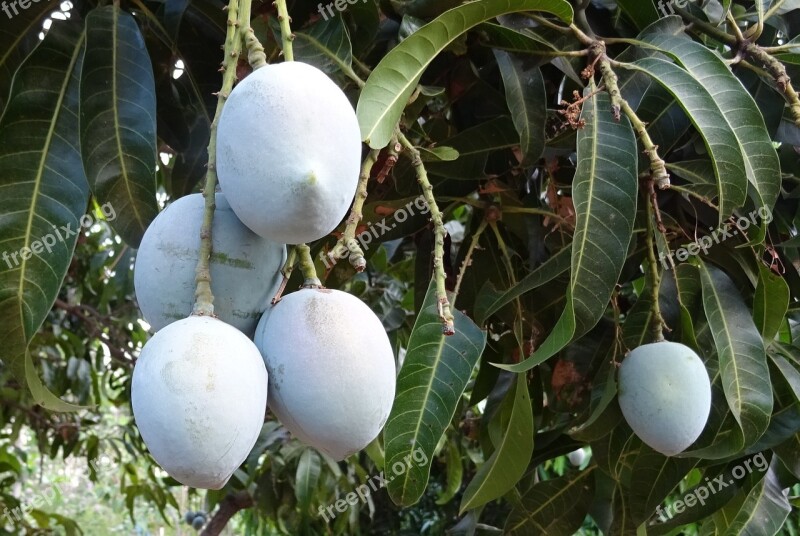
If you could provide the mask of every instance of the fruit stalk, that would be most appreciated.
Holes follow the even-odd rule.
[[[252,0],[240,0],[239,12],[240,14],[240,21],[244,23],[241,34],[244,41],[243,46],[247,49],[248,55],[248,62],[251,66],[253,71],[267,65],[267,59],[262,45],[256,36],[250,23],[251,19],[251,10]]]
[[[652,327],[653,341],[658,342],[664,341],[663,330],[665,326],[665,322],[660,309],[659,295],[661,282],[661,274],[659,264],[655,254],[655,243],[654,239],[655,231],[654,221],[655,217],[654,212],[654,205],[656,201],[655,195],[648,195],[646,201],[647,212],[646,215],[646,238],[648,273],[651,290]],[[652,190],[652,182],[650,187]]]
[[[372,150],[368,154],[362,165],[356,196],[342,236],[332,250],[328,254],[331,259],[335,261],[334,257],[339,257],[339,254],[349,251],[349,261],[357,272],[362,272],[366,267],[366,261],[363,251],[355,237],[356,231],[359,223],[363,218],[363,206],[368,194],[367,187],[372,169],[378,158],[380,150]]]
[[[416,173],[418,182],[422,190],[426,202],[430,210],[431,218],[434,224],[435,241],[434,252],[434,275],[436,283],[436,291],[439,308],[439,315],[443,324],[442,330],[445,335],[451,335],[455,334],[454,320],[445,285],[446,275],[444,267],[444,239],[447,233],[443,223],[443,218],[433,194],[433,188],[429,180],[419,152],[413,144],[398,130],[397,136],[399,141],[406,150],[404,154],[410,159]]]
[[[216,138],[217,128],[222,109],[233,87],[236,76],[236,68],[241,47],[241,35],[238,20],[238,0],[230,0],[227,7],[228,15],[226,37],[224,47],[224,56],[222,64],[223,80],[221,89],[217,94],[218,99],[214,119],[210,128],[210,138],[208,148],[208,160],[206,178],[203,193],[205,200],[205,207],[203,221],[200,233],[201,238],[198,263],[196,270],[196,280],[195,303],[191,314],[213,316],[214,312],[211,286],[210,259],[212,251],[212,228],[215,205],[215,193],[217,181],[216,164]]]
[[[299,267],[304,279],[303,288],[321,288],[322,286],[321,282],[318,278],[316,272],[313,259],[311,255],[309,246],[305,244],[299,244],[294,247],[299,256]]]
[[[286,4],[286,0],[276,0],[274,4],[277,8],[281,32],[282,48],[283,54],[286,61],[294,61],[292,43],[294,36],[291,30],[290,23],[291,21]]]

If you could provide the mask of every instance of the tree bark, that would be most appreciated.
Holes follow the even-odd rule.
[[[246,491],[239,491],[227,495],[219,504],[218,508],[208,523],[203,529],[200,536],[218,536],[222,531],[234,515],[239,511],[253,506],[254,502],[253,497]]]

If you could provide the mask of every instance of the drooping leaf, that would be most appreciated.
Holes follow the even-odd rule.
[[[310,448],[303,451],[298,462],[295,478],[295,495],[302,512],[305,512],[311,503],[313,496],[318,484],[321,470],[321,461],[319,455],[315,450]]]
[[[697,459],[668,457],[661,454],[645,446],[641,450],[633,463],[632,478],[628,491],[630,512],[636,524],[640,524],[647,520],[656,509],[697,463]]]
[[[660,14],[653,1],[647,0],[617,0],[617,5],[620,10],[627,15],[636,26],[641,30],[660,18],[662,15],[666,15],[664,3],[658,3],[662,10]],[[667,10],[671,0],[666,0]]]
[[[357,112],[363,140],[375,149],[384,148],[391,139],[395,128],[408,101],[426,68],[437,55],[459,36],[482,22],[504,14],[519,11],[543,11],[555,15],[565,22],[571,22],[573,14],[571,6],[562,0],[487,0],[461,5],[442,14],[391,50],[374,69],[360,95]]]
[[[744,434],[745,446],[755,442],[767,428],[773,405],[772,389],[763,341],[746,305],[728,276],[714,267],[700,263],[704,307],[717,349],[724,390],[729,406]]]
[[[156,140],[156,104],[153,71],[143,39],[134,18],[113,5],[93,10],[86,18],[87,46],[81,83],[81,138],[83,163],[93,193],[101,204],[110,203],[118,216],[110,223],[116,232],[131,246],[137,247],[148,225],[155,217],[158,211],[155,194]]]
[[[595,326],[605,312],[625,260],[632,234],[637,201],[637,148],[633,128],[625,116],[617,123],[612,116],[610,98],[604,93],[598,93],[584,103],[581,117],[587,125],[578,132],[578,161],[572,191],[576,217],[576,225],[571,252],[571,279],[567,294],[567,305],[561,317],[547,338],[529,358],[515,365],[497,365],[515,372],[526,371],[554,355],[577,337],[586,333]]]
[[[0,238],[4,252],[0,270],[0,336],[3,340],[2,359],[15,373],[20,383],[27,382],[36,402],[56,411],[69,411],[76,408],[61,401],[49,392],[36,375],[32,357],[27,351],[28,344],[44,321],[58,294],[70,263],[80,229],[79,218],[85,213],[89,196],[88,185],[81,162],[78,141],[78,95],[83,53],[84,34],[79,24],[55,21],[42,44],[26,60],[17,72],[8,104],[0,122]]]
[[[755,101],[742,84],[732,73],[721,57],[701,44],[691,39],[683,33],[683,26],[678,17],[672,17],[653,25],[638,38],[651,44],[669,55],[689,72],[708,92],[718,106],[723,118],[736,137],[738,150],[743,156],[747,178],[753,189],[757,207],[771,211],[780,190],[780,163],[761,113]]]
[[[779,533],[792,508],[772,466],[751,489],[740,491],[739,496],[733,500],[714,516],[718,528],[724,536],[773,536]]]
[[[753,316],[757,327],[765,341],[770,341],[775,338],[789,306],[790,294],[789,286],[783,278],[762,264],[759,264],[759,278],[753,301]]]
[[[447,443],[447,468],[446,472],[447,484],[441,494],[436,500],[436,505],[443,505],[448,503],[460,490],[463,480],[464,469],[460,450],[458,446],[458,438],[452,438]]]
[[[488,460],[481,465],[474,477],[467,487],[461,501],[460,512],[476,508],[501,497],[514,487],[524,474],[528,466],[534,448],[534,427],[531,403],[525,374],[518,374],[515,389],[506,396],[512,397],[511,410],[503,437]]]
[[[55,7],[47,1],[28,5],[27,9],[21,9],[13,8],[7,3],[5,8],[7,12],[0,11],[0,60],[0,113],[4,109],[8,99],[12,81],[15,72],[29,54],[39,43],[38,35],[47,16]],[[12,20],[6,20],[5,16]]]
[[[569,270],[571,262],[571,252],[569,248],[564,248],[555,254],[527,275],[514,286],[505,291],[499,291],[490,286],[484,287],[476,300],[475,315],[476,322],[481,326],[493,314],[518,297],[547,283]]]
[[[520,150],[523,156],[522,165],[530,165],[541,157],[545,143],[545,123],[547,115],[546,96],[544,81],[541,71],[531,60],[527,62],[504,51],[495,50],[494,54],[502,76],[506,97],[515,127],[520,136]]]
[[[304,30],[293,32],[296,36],[293,42],[293,49],[295,60],[311,64],[328,74],[332,74],[342,69],[349,70],[352,65],[352,46],[347,28],[339,15],[325,20],[320,20]],[[281,31],[275,19],[272,30],[279,36]]]
[[[737,138],[724,117],[719,106],[705,87],[686,71],[668,61],[658,58],[644,58],[628,64],[624,64],[625,67],[647,73],[656,81],[669,91],[687,114],[703,138],[713,163],[717,182],[720,212],[719,226],[738,208],[744,204],[747,191],[747,176],[743,157],[738,147]]]
[[[519,505],[515,506],[508,518],[505,527],[505,534],[519,536],[547,535],[552,536],[572,536],[580,527],[589,509],[594,493],[594,481],[592,468],[535,484],[522,498]]]
[[[431,283],[409,339],[407,354],[397,380],[397,392],[393,406],[385,427],[386,466],[391,467],[395,462],[402,463],[404,458],[419,448],[426,456],[427,464],[414,464],[400,476],[393,479],[388,485],[389,495],[396,504],[407,506],[415,503],[423,493],[428,481],[431,462],[435,448],[453,416],[459,399],[465,389],[471,373],[485,346],[487,336],[469,318],[459,311],[455,311],[456,334],[448,337],[442,334],[438,312],[435,285]]]

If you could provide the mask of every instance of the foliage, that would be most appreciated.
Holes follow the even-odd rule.
[[[319,66],[344,89],[356,110],[372,166],[362,218],[355,231],[368,266],[362,273],[335,255],[338,235],[310,244],[322,283],[360,296],[380,316],[400,362],[396,403],[383,434],[364,451],[339,464],[296,441],[269,412],[257,444],[225,489],[204,494],[191,490],[191,504],[210,513],[206,534],[218,534],[214,519],[238,533],[265,534],[610,534],[797,534],[800,457],[800,102],[791,80],[800,80],[800,3],[794,0],[693,2],[522,0],[369,0],[331,4],[289,1],[295,60]],[[59,7],[43,1],[0,15],[0,360],[0,507],[25,513],[0,518],[4,533],[105,533],[64,503],[33,501],[53,486],[33,478],[33,463],[48,458],[87,467],[90,480],[98,480],[95,460],[110,458],[108,503],[128,509],[131,525],[182,527],[186,492],[153,463],[129,415],[132,366],[149,334],[133,300],[133,258],[143,231],[165,203],[197,190],[206,169],[227,19],[220,0],[72,0]],[[616,400],[616,366],[629,350],[662,337],[688,345],[703,357],[712,385],[712,412],[700,439],[679,457],[664,457],[643,444],[625,423]],[[270,63],[281,61],[282,34],[275,6],[254,2],[250,23]],[[378,475],[396,479],[340,512],[336,502],[362,489]],[[566,455],[581,447],[591,454],[577,468],[567,463]],[[445,335],[447,310],[451,304],[455,335]],[[243,54],[236,72],[244,77],[251,69]],[[302,277],[296,272],[286,288],[297,289]]]

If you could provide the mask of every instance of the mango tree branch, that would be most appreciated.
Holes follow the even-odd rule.
[[[775,82],[787,101],[796,126],[800,126],[800,97],[794,87],[784,65],[764,48],[755,43],[752,38],[740,39],[723,31],[700,19],[683,9],[676,8],[677,12],[685,19],[691,22],[693,27],[725,44],[737,49],[739,53],[763,65]]]
[[[605,43],[598,41],[591,46],[592,56],[596,58],[603,82],[611,96],[612,110],[616,120],[620,120],[620,110],[627,116],[643,145],[645,154],[649,157],[651,176],[660,189],[670,188],[670,176],[666,168],[665,161],[658,155],[658,146],[654,144],[643,121],[639,117],[622,96],[618,84],[618,77],[612,68],[611,63],[605,52]]]
[[[214,312],[213,301],[214,299],[211,288],[210,259],[212,251],[212,228],[215,205],[215,192],[217,183],[216,162],[216,142],[217,128],[222,109],[232,89],[236,76],[236,69],[241,47],[241,36],[238,20],[238,0],[230,0],[227,9],[228,13],[226,37],[224,45],[224,58],[222,63],[223,81],[221,89],[217,94],[218,99],[214,118],[210,128],[210,138],[208,148],[208,161],[206,179],[203,191],[205,206],[202,225],[200,232],[200,246],[195,279],[196,283],[195,300],[192,314],[199,315],[213,316]]]
[[[355,237],[356,231],[359,223],[363,218],[363,206],[367,196],[367,187],[371,172],[379,154],[380,150],[371,150],[368,154],[362,165],[358,186],[350,215],[347,220],[343,234],[334,247],[328,254],[330,260],[335,261],[347,255],[351,264],[358,272],[362,272],[366,267],[366,261],[363,251]]]
[[[223,530],[233,516],[241,510],[249,508],[255,504],[252,496],[246,491],[237,491],[229,494],[220,502],[218,508],[200,534],[200,536],[218,536]]]
[[[417,179],[429,208],[434,227],[435,238],[434,255],[434,276],[436,284],[436,292],[440,317],[443,325],[442,330],[445,335],[451,335],[455,334],[454,320],[447,294],[445,283],[446,277],[444,266],[444,239],[447,233],[443,223],[443,219],[433,194],[433,188],[429,180],[419,152],[413,144],[398,129],[397,134],[398,140],[405,149],[404,153],[411,161],[417,175]]]
[[[286,61],[294,61],[292,43],[295,37],[291,30],[290,25],[291,21],[286,4],[286,0],[277,0],[273,3],[277,8],[281,32],[282,48],[283,54]]]

